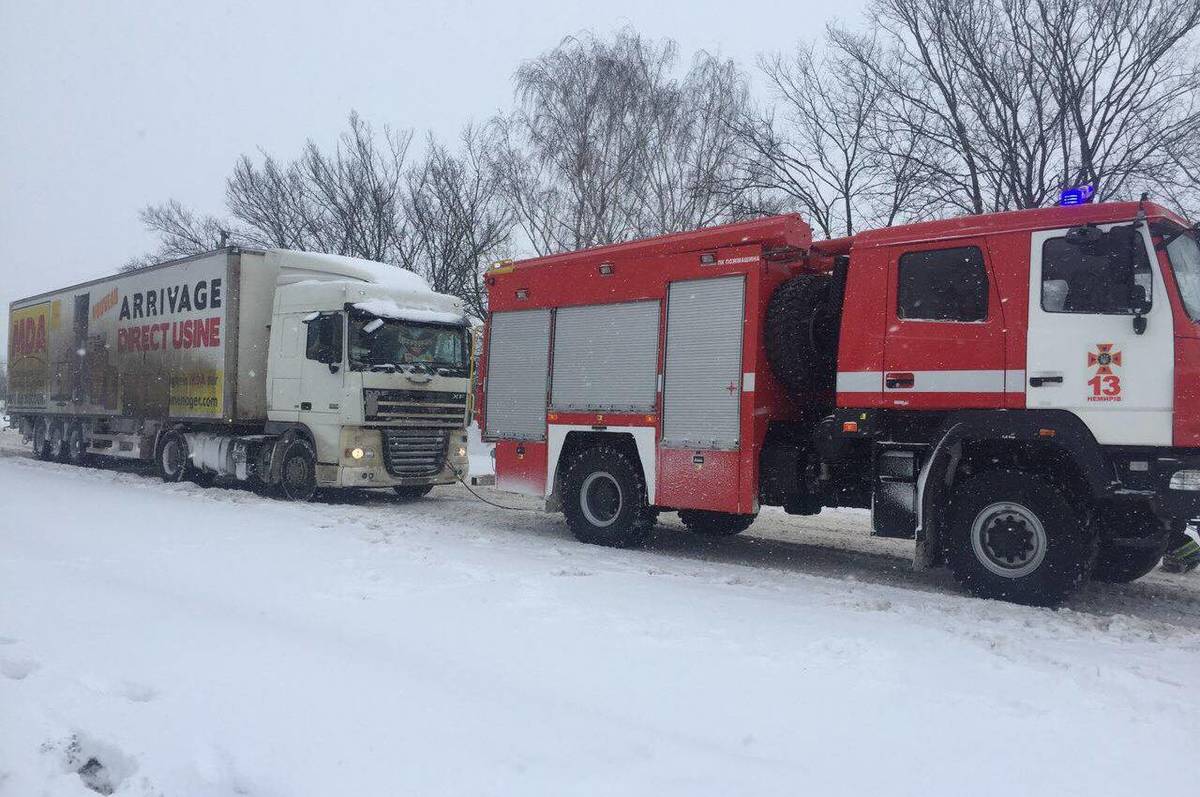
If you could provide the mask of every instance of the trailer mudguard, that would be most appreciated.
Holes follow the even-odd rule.
[[[917,484],[916,550],[914,557],[914,569],[925,569],[938,563],[942,550],[942,513],[936,510],[945,506],[961,456],[964,442],[988,440],[1031,443],[1066,452],[1077,466],[1093,495],[1106,495],[1116,486],[1102,448],[1085,424],[1074,414],[1064,410],[964,410],[949,415],[934,438],[938,441],[923,465]]]

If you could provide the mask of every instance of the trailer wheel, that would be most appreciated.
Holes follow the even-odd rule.
[[[189,452],[186,440],[180,432],[169,432],[162,436],[159,446],[156,461],[160,477],[166,482],[180,482],[187,476],[189,469]]]
[[[411,501],[419,499],[427,495],[433,488],[433,484],[428,485],[408,486],[393,486],[394,491],[401,501]]]
[[[1111,540],[1103,540],[1100,545],[1095,567],[1092,574],[1093,580],[1109,583],[1128,583],[1148,574],[1158,565],[1168,546],[1171,536],[1167,530],[1163,529],[1159,520],[1146,506],[1139,509],[1116,513],[1110,512],[1105,514],[1105,521],[1113,526],[1112,531],[1126,536],[1144,538],[1145,544],[1131,545],[1114,544]]]
[[[68,463],[77,466],[85,466],[89,464],[89,458],[87,452],[87,442],[81,425],[74,424],[67,430],[66,441],[66,459]]]
[[[948,560],[955,577],[969,592],[980,597],[1000,599],[1029,605],[1054,606],[1062,601],[1085,583],[1094,564],[1097,546],[1095,535],[1090,533],[1062,494],[1037,477],[1016,471],[996,470],[976,475],[955,488],[951,496],[951,517]]]
[[[49,453],[47,458],[57,462],[67,462],[67,444],[64,432],[64,425],[60,422],[55,422],[50,425],[48,437]]]
[[[33,455],[36,459],[45,461],[51,459],[51,451],[47,431],[47,425],[45,419],[39,419],[34,422],[31,440],[32,440]]]
[[[309,501],[314,497],[316,490],[316,466],[315,453],[311,445],[303,439],[294,439],[287,446],[283,455],[280,473],[280,489],[285,498],[295,501]]]
[[[773,294],[767,309],[764,342],[769,362],[776,378],[795,394],[826,393],[834,390],[838,339],[840,324],[836,309],[830,306],[832,279],[825,275],[800,275],[780,285]]]
[[[622,547],[632,547],[644,544],[653,528],[655,514],[647,504],[645,485],[638,465],[622,452],[608,445],[598,445],[576,453],[567,469],[563,483],[563,511],[568,525],[576,538],[585,543]]]
[[[757,513],[747,514],[740,514],[701,510],[679,510],[680,519],[690,532],[707,536],[732,536],[740,533],[749,528],[757,517]]]

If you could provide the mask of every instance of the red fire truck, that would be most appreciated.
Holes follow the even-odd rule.
[[[477,390],[484,438],[495,443],[496,486],[543,497],[582,541],[628,547],[646,540],[659,511],[677,511],[686,528],[699,534],[732,535],[748,528],[763,505],[806,516],[827,507],[870,507],[875,535],[916,539],[916,566],[948,565],[970,593],[1022,602],[1054,605],[1089,578],[1131,581],[1156,566],[1170,531],[1200,513],[1200,251],[1197,231],[1171,211],[1144,200],[979,215],[880,229],[815,244],[802,218],[786,215],[501,265],[486,275],[490,305]]]

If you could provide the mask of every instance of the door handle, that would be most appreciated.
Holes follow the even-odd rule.
[[[885,387],[889,389],[912,389],[915,385],[915,375],[910,372],[890,372],[885,374]]]
[[[1031,376],[1029,379],[1029,385],[1032,387],[1041,387],[1050,384],[1062,384],[1064,380],[1062,375],[1042,375],[1038,376]]]

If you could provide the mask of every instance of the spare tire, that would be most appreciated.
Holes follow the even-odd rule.
[[[792,392],[798,394],[825,393],[833,391],[835,384],[837,349],[840,319],[836,308],[830,306],[832,279],[829,275],[800,275],[780,285],[775,291],[768,306],[765,324],[765,349],[775,377]]]

